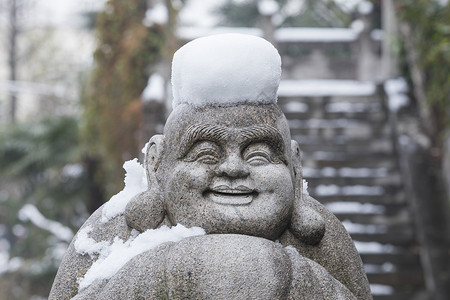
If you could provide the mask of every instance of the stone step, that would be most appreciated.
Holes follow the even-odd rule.
[[[412,226],[412,217],[409,210],[408,206],[403,206],[403,208],[398,208],[394,210],[396,211],[387,210],[385,205],[374,205],[369,203],[365,203],[361,208],[361,213],[352,212],[354,213],[347,212],[343,212],[335,213],[336,216],[341,222],[347,220],[357,224],[373,225],[398,226],[406,225]]]
[[[388,295],[384,295],[374,294],[373,296],[373,300],[413,300],[411,299],[418,300],[426,300],[431,299],[431,296],[427,294],[423,287],[420,291],[415,290],[407,292],[401,291],[393,291],[393,293]]]
[[[407,266],[420,265],[420,257],[418,251],[418,249],[410,248],[410,251],[405,251],[394,253],[360,253],[361,258],[365,266],[366,265],[382,265],[387,263],[395,266],[398,268],[409,268]]]
[[[307,110],[303,112],[292,111],[284,112],[285,115],[288,120],[299,120],[303,122],[311,119],[312,118],[321,118],[326,121],[342,119],[346,118],[347,119],[357,122],[369,123],[373,122],[374,123],[386,121],[386,115],[383,111],[371,112],[325,112],[320,113]]]
[[[328,139],[323,138],[319,139],[309,139],[309,140],[298,138],[295,135],[294,138],[299,144],[301,150],[305,156],[312,154],[318,151],[331,152],[337,152],[343,156],[343,158],[353,156],[353,154],[358,155],[371,155],[379,153],[383,153],[393,155],[394,148],[390,140],[385,138],[381,139],[371,138],[366,137],[362,139],[356,139],[351,142],[346,141],[342,142],[338,141],[335,137]]]
[[[361,137],[369,138],[371,134],[375,134],[380,132],[388,126],[385,120],[361,120],[345,118],[332,119],[316,118],[309,118],[305,120],[295,119],[288,119],[288,121],[292,135],[300,135],[306,133],[312,133],[316,134],[318,133],[325,136],[329,132],[342,135]]]
[[[412,229],[406,231],[395,233],[391,232],[383,233],[350,233],[351,236],[354,241],[363,242],[376,242],[386,244],[391,244],[397,246],[409,246],[416,243],[414,233]]]
[[[333,205],[333,207],[339,209],[338,205],[342,206],[341,210],[346,208],[351,209],[362,209],[362,206],[366,205],[385,206],[383,212],[387,213],[388,211],[392,211],[394,207],[407,205],[403,190],[399,188],[395,194],[385,193],[387,194],[375,194],[379,191],[383,192],[383,188],[379,186],[345,186],[342,188],[355,188],[355,194],[335,194],[325,195],[320,185],[317,190],[312,187],[308,187],[308,193],[314,198],[318,199],[318,201],[326,205]],[[368,190],[367,194],[356,194],[358,188],[370,189],[368,188],[373,188],[373,190]],[[369,191],[373,191],[373,194],[368,194]],[[352,193],[354,191],[348,191]]]
[[[389,176],[381,177],[348,177],[336,176],[316,177],[312,177],[304,170],[303,176],[308,182],[310,186],[314,187],[320,185],[320,184],[327,185],[349,186],[356,185],[371,186],[369,185],[378,186],[387,186],[385,185],[401,186],[402,182],[400,176],[394,174]]]
[[[397,290],[405,291],[406,290],[413,291],[418,288],[424,289],[424,280],[422,271],[420,267],[413,268],[403,268],[392,273],[366,273],[370,283],[389,285],[393,287]]]
[[[328,167],[337,168],[342,168],[346,167],[353,168],[384,168],[391,169],[397,167],[397,164],[393,157],[392,153],[382,152],[381,151],[368,153],[349,152],[341,151],[317,151],[313,153],[303,153],[303,166],[311,168],[323,168]]]

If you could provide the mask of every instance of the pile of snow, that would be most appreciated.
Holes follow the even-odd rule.
[[[175,53],[172,66],[173,108],[180,104],[188,104],[196,106],[213,105],[233,105],[245,103],[276,103],[277,95],[276,95],[281,75],[281,58],[274,46],[262,38],[248,35],[230,33],[199,38],[186,44]]]
[[[123,166],[126,171],[125,180],[125,186],[123,190],[117,194],[112,197],[103,207],[102,212],[102,216],[101,221],[106,222],[111,219],[121,214],[125,211],[126,206],[131,199],[136,195],[147,190],[148,188],[147,180],[145,170],[143,166],[138,162],[137,157],[135,159],[125,162]]]
[[[136,256],[167,242],[176,242],[188,237],[202,235],[206,234],[204,230],[198,227],[186,228],[180,224],[171,228],[164,226],[157,229],[150,229],[140,234],[136,231],[132,231],[132,236],[126,241],[116,237],[112,243],[105,241],[97,242],[89,236],[92,226],[87,226],[80,231],[74,244],[75,250],[81,254],[87,254],[93,257],[98,255],[98,258],[86,273],[85,276],[78,279],[79,287],[79,291],[85,289],[95,281],[108,279],[115,275],[126,263]]]

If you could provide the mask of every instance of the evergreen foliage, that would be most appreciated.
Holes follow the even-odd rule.
[[[416,49],[418,53],[419,67],[424,78],[424,86],[426,97],[434,115],[438,131],[442,131],[443,127],[449,125],[450,119],[450,11],[450,5],[448,1],[428,0],[402,0],[397,3],[397,10],[402,21],[406,22],[412,27],[413,35],[407,38],[413,39]]]
[[[87,216],[84,202],[86,198],[86,173],[82,163],[82,152],[79,146],[78,132],[79,122],[76,118],[66,117],[55,119],[48,119],[35,123],[23,123],[7,127],[2,127],[0,131],[0,220],[0,244],[7,249],[1,249],[0,256],[2,251],[7,250],[9,263],[17,263],[17,270],[7,270],[2,276],[1,285],[14,284],[14,289],[2,289],[1,299],[23,299],[31,297],[30,292],[44,296],[48,293],[62,255],[68,245],[68,239],[63,240],[44,228],[40,228],[20,213],[25,206],[31,204],[36,207],[45,218],[62,224],[74,233]]]

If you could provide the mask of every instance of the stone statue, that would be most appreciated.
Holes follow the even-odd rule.
[[[287,120],[275,102],[281,71],[281,61],[275,48],[264,39],[236,34],[227,34],[197,39],[182,47],[174,56],[172,75],[174,94],[174,108],[167,121],[163,135],[152,136],[147,147],[145,162],[148,184],[148,189],[132,198],[121,213],[105,222],[101,222],[103,206],[88,219],[70,245],[57,274],[49,299],[324,299],[372,299],[367,279],[359,256],[349,235],[335,216],[303,190],[300,150],[297,142],[291,140]],[[167,242],[134,256],[109,278],[95,281],[81,288],[80,280],[100,257],[96,254],[80,251],[77,243],[87,231],[94,245],[128,239],[153,229],[177,224],[203,228],[206,234],[189,237],[173,242]]]

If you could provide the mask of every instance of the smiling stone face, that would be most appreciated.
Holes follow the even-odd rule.
[[[240,105],[232,107],[205,107],[201,108],[185,107],[178,112],[174,111],[166,126],[165,134],[167,143],[164,148],[166,153],[157,174],[163,187],[166,209],[171,224],[181,223],[186,226],[199,226],[205,229],[207,233],[238,233],[275,239],[286,229],[291,216],[294,197],[294,190],[290,166],[289,137],[286,121],[276,105]],[[253,116],[260,116],[259,120],[255,120]]]

